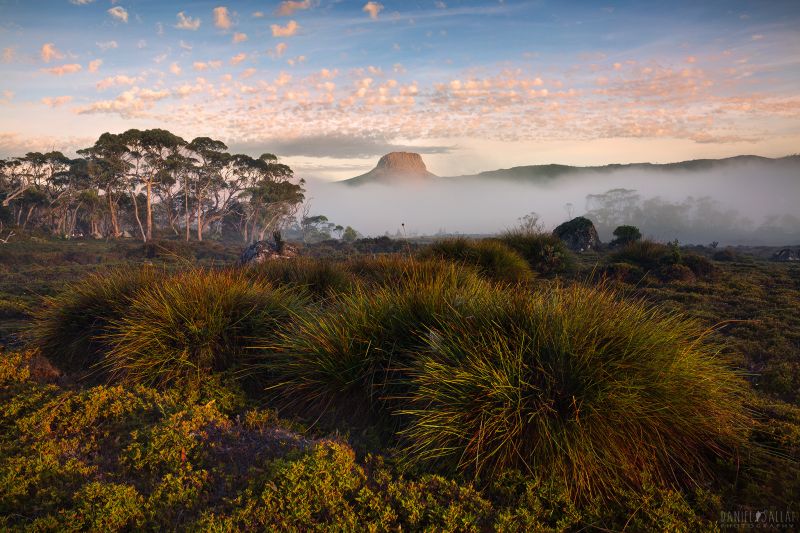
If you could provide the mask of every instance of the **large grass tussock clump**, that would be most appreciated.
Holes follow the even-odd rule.
[[[162,283],[142,290],[133,298],[125,315],[114,322],[107,340],[112,347],[103,363],[113,377],[121,381],[163,386],[198,383],[212,374],[241,368],[251,354],[250,345],[271,342],[282,328],[286,328],[294,313],[302,314],[306,301],[300,294],[288,288],[275,288],[267,283],[255,283],[241,272],[225,270],[220,271],[192,270],[177,275]]]
[[[420,254],[420,258],[434,258],[461,263],[475,267],[479,272],[491,279],[511,283],[528,280],[534,275],[527,262],[516,252],[501,242],[489,240],[470,240],[463,238],[453,238],[439,241],[422,250]]]
[[[489,475],[511,467],[550,477],[568,487],[575,497],[606,496],[623,487],[641,488],[647,482],[683,487],[708,478],[714,458],[731,456],[746,439],[746,421],[740,399],[745,391],[740,380],[715,358],[714,348],[703,341],[703,332],[692,322],[656,311],[640,303],[623,301],[607,290],[578,287],[556,288],[528,297],[508,298],[504,306],[502,322],[454,312],[426,338],[428,347],[415,361],[410,407],[402,412],[411,422],[403,433],[409,460],[436,463],[445,468]]]
[[[264,369],[275,376],[275,399],[294,412],[307,415],[332,417],[359,425],[376,421],[386,422],[402,395],[408,391],[407,372],[419,351],[423,349],[429,328],[435,327],[444,316],[453,312],[473,313],[496,308],[498,294],[491,285],[474,274],[463,273],[457,265],[437,265],[439,272],[424,268],[418,270],[410,263],[401,281],[395,285],[386,287],[370,287],[342,296],[335,305],[318,316],[297,319],[294,327],[283,335],[280,354],[265,353]]]
[[[55,297],[45,299],[43,306],[36,315],[30,334],[34,342],[51,361],[64,371],[85,371],[100,361],[108,345],[104,336],[110,333],[110,324],[124,316],[131,300],[138,292],[159,282],[165,277],[165,273],[155,268],[115,270],[94,274],[70,286]]]

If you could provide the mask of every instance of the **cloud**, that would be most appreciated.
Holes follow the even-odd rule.
[[[191,51],[193,47],[192,46],[192,45],[182,40],[180,40],[179,43],[180,48],[187,51]]]
[[[243,53],[240,53],[230,59],[230,64],[235,66],[242,62],[247,58],[247,54]]]
[[[194,70],[201,72],[210,69],[217,69],[222,66],[222,62],[217,60],[213,61],[203,62],[194,62],[193,65]]]
[[[249,78],[254,75],[257,71],[257,69],[253,68],[249,68],[245,70],[240,74],[240,78],[245,79]]]
[[[348,135],[335,133],[326,135],[314,135],[291,138],[276,138],[250,142],[232,143],[231,150],[246,153],[261,153],[265,150],[283,157],[301,156],[310,157],[353,158],[363,159],[381,156],[393,151],[409,151],[425,154],[447,154],[455,149],[451,146],[412,146],[394,143],[386,137],[377,133]]]
[[[292,20],[284,27],[276,24],[271,25],[271,29],[273,37],[287,37],[295,35],[299,27],[296,21]]]
[[[297,1],[293,0],[286,0],[281,2],[280,6],[276,9],[275,14],[277,16],[291,16],[295,11],[300,10],[306,10],[312,7],[310,0]]]
[[[65,74],[70,74],[78,72],[82,70],[82,65],[75,63],[73,64],[67,64],[57,67],[43,69],[43,71],[47,72],[54,75],[61,76]]]
[[[126,23],[128,22],[128,13],[125,9],[120,6],[116,6],[111,8],[106,12],[114,18]]]
[[[9,63],[13,61],[15,56],[15,49],[12,47],[7,47],[3,49],[2,54],[2,61],[5,63]]]
[[[378,18],[378,14],[383,10],[384,6],[381,4],[373,1],[368,1],[361,10],[369,14],[370,18],[374,20]]]
[[[9,90],[4,90],[0,95],[0,105],[4,105],[10,103],[13,99],[15,95],[15,93]]]
[[[118,43],[114,40],[110,40],[112,41],[100,42],[96,42],[96,46],[102,50],[102,51],[106,51],[110,49],[114,49],[118,48]]]
[[[201,24],[201,19],[188,16],[182,11],[177,14],[178,22],[173,26],[177,29],[180,29],[194,31],[198,30]]]
[[[435,3],[435,7],[439,9],[446,9],[447,7],[446,3],[443,1],[436,1]]]
[[[71,3],[75,5],[86,5],[93,2],[95,0],[70,0],[70,4]]]
[[[142,79],[138,78],[135,78],[124,75],[118,75],[116,76],[108,77],[103,79],[96,83],[97,90],[102,91],[115,86],[120,86],[133,85]]]
[[[72,101],[73,97],[64,95],[66,96],[61,96],[50,98],[52,97],[48,97],[42,98],[41,102],[45,105],[52,108],[58,107]]]
[[[169,70],[172,74],[176,75],[180,75],[182,71],[182,70],[178,63],[177,62],[173,62],[170,66]]]
[[[287,44],[282,42],[278,43],[275,47],[274,52],[270,52],[271,56],[279,58],[282,57],[285,52],[287,48]]]
[[[235,45],[236,44],[246,41],[248,38],[247,34],[238,32],[237,32],[233,34],[232,41]]]
[[[87,69],[89,72],[93,73],[97,72],[100,66],[102,65],[103,61],[102,59],[96,59],[89,62]]]
[[[41,57],[44,62],[49,62],[54,59],[59,59],[63,58],[63,54],[55,47],[54,43],[46,43],[41,47],[41,51],[40,53]]]
[[[252,17],[255,18],[261,18],[265,17],[265,13],[261,11],[257,11],[252,13]]]
[[[218,28],[226,30],[230,29],[232,26],[232,22],[229,14],[228,7],[220,6],[213,9],[214,25]]]
[[[760,34],[755,34],[751,36],[751,40],[756,41],[762,40],[764,39],[764,35]]]
[[[170,91],[166,90],[162,90],[158,91],[149,89],[142,89],[136,86],[122,93],[113,100],[101,100],[75,110],[79,114],[91,114],[114,113],[118,114],[124,118],[145,116],[145,111],[152,109],[157,102],[170,96]]]

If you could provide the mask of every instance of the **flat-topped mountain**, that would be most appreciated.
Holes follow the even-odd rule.
[[[376,182],[387,183],[399,183],[424,180],[437,177],[427,170],[426,166],[420,154],[411,152],[391,152],[381,157],[374,169],[360,176],[342,182],[349,185],[359,185]]]

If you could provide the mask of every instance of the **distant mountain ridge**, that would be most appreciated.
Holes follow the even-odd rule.
[[[380,159],[376,168],[365,174],[339,182],[348,185],[363,185],[369,183],[383,183],[387,184],[414,180],[423,181],[428,179],[443,180],[465,180],[486,179],[520,181],[547,181],[571,174],[602,173],[625,170],[672,171],[686,171],[691,172],[709,170],[713,168],[737,164],[760,163],[771,165],[800,165],[800,155],[794,155],[777,158],[772,158],[750,155],[744,155],[718,159],[700,159],[671,163],[645,163],[613,164],[598,166],[575,166],[555,164],[529,165],[481,172],[477,174],[446,177],[438,177],[427,170],[420,154],[408,152],[394,152],[384,156]]]

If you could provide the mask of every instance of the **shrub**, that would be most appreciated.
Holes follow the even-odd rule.
[[[325,297],[348,291],[352,288],[355,282],[355,276],[347,271],[342,264],[331,261],[307,258],[295,258],[290,260],[279,260],[267,261],[249,267],[247,271],[248,276],[254,279],[271,283],[275,285],[297,287],[306,290],[315,297]]]
[[[132,298],[142,289],[154,285],[166,276],[163,272],[153,268],[144,268],[137,270],[115,270],[93,274],[81,281],[68,287],[57,296],[45,299],[42,308],[35,313],[35,320],[29,333],[36,345],[64,372],[86,371],[99,362],[108,346],[105,336],[109,333],[109,324],[124,316]]]
[[[716,251],[713,253],[712,258],[713,260],[721,262],[740,262],[745,258],[735,250],[731,248],[725,248],[725,249]]]
[[[615,238],[610,244],[613,246],[618,246],[641,240],[642,236],[640,231],[636,226],[628,225],[623,225],[616,228],[613,232]]]
[[[570,270],[575,264],[574,258],[562,240],[553,235],[520,230],[509,230],[499,237],[499,241],[519,253],[528,263],[534,271],[546,275],[561,273]]]
[[[670,248],[663,244],[648,240],[641,240],[627,243],[619,250],[610,255],[613,262],[622,262],[634,264],[649,269],[654,269],[670,260]]]
[[[703,341],[704,330],[694,323],[635,302],[622,301],[608,290],[577,286],[547,290],[528,298],[522,296],[504,301],[501,321],[464,313],[450,313],[426,339],[429,349],[417,357],[411,375],[411,407],[400,412],[410,419],[403,432],[406,459],[487,476],[513,467],[565,483],[573,497],[610,496],[621,488],[640,488],[649,481],[668,486],[686,486],[710,477],[715,458],[731,456],[746,441],[746,420],[741,402],[745,389],[742,381],[715,358],[715,348]]]
[[[268,344],[282,328],[287,328],[293,313],[302,313],[306,301],[290,288],[275,288],[265,283],[253,283],[242,272],[198,270],[181,273],[158,285],[141,290],[132,300],[126,314],[115,320],[106,339],[112,346],[103,363],[113,377],[122,381],[162,386],[175,385],[198,385],[207,379],[211,373],[241,369],[248,356],[248,347],[255,343]]]
[[[489,278],[499,281],[512,283],[530,279],[533,274],[529,265],[518,253],[501,242],[488,240],[470,240],[462,238],[453,238],[439,241],[422,250],[420,258],[436,258],[465,264],[476,267],[479,272]]]
[[[683,265],[687,266],[698,278],[708,278],[714,276],[717,272],[717,267],[707,257],[697,254],[690,253],[686,254],[683,254],[681,260]]]
[[[274,396],[276,402],[301,415],[341,420],[360,426],[374,422],[379,426],[394,426],[389,417],[400,396],[407,391],[406,372],[417,351],[424,346],[428,329],[445,315],[460,309],[467,313],[496,308],[497,290],[477,277],[458,278],[458,266],[450,265],[450,275],[441,275],[424,270],[407,272],[405,280],[394,286],[361,290],[342,296],[331,309],[319,316],[298,319],[294,328],[283,335],[280,353],[265,353],[263,364],[267,372],[275,375]]]

